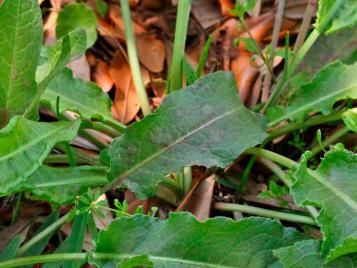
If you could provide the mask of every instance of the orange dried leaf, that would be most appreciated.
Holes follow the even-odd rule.
[[[156,38],[152,35],[145,34],[143,35],[138,35],[136,39],[138,55],[140,62],[150,71],[157,73],[163,71],[165,58],[166,54],[165,51],[165,47],[162,41]]]
[[[110,74],[109,73],[109,67],[104,61],[100,60],[99,60],[97,65],[94,71],[93,75],[94,81],[99,85],[97,86],[101,87],[104,92],[109,92],[112,87],[113,87],[114,83],[112,78]]]

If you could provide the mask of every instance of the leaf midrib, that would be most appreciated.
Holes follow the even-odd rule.
[[[353,86],[345,88],[345,89],[338,91],[332,94],[330,94],[324,97],[322,97],[315,101],[309,103],[296,109],[292,110],[292,111],[287,113],[279,118],[273,121],[268,125],[271,126],[272,126],[278,123],[283,120],[290,118],[293,116],[294,116],[302,111],[307,110],[315,105],[325,101],[325,100],[335,97],[335,96],[345,92],[346,91],[352,90],[353,88],[357,87],[357,85],[353,85]]]
[[[8,111],[9,109],[8,104],[9,106],[9,100],[11,92],[11,90],[13,87],[14,79],[12,79],[14,70],[16,69],[15,66],[15,64],[13,64],[15,57],[15,51],[17,51],[18,30],[19,26],[18,25],[19,21],[18,19],[20,15],[20,13],[21,7],[20,9],[21,2],[20,4],[17,4],[18,9],[17,10],[16,17],[17,19],[15,25],[15,29],[14,40],[13,44],[15,44],[13,47],[12,45],[13,49],[11,51],[12,55],[11,56],[11,60],[10,64],[11,64],[9,76],[9,87],[6,93],[6,98],[5,111]],[[18,0],[18,3],[21,1],[22,0]]]
[[[63,125],[63,126],[56,128],[45,135],[38,138],[34,139],[29,143],[26,144],[22,146],[18,149],[0,158],[0,162],[5,160],[17,154],[19,154],[31,147],[36,145],[38,143],[47,138],[51,136],[55,133],[62,130],[63,129],[65,129],[69,127],[68,125]],[[70,127],[72,127],[71,125]]]
[[[115,259],[119,260],[123,259],[132,258],[144,255],[148,255],[149,259],[154,260],[165,262],[177,263],[194,265],[199,267],[218,268],[235,268],[238,266],[232,266],[216,264],[213,264],[205,262],[195,261],[191,260],[168,257],[159,256],[147,254],[138,255],[136,254],[124,254],[102,253],[98,252],[92,254],[93,259]]]
[[[64,95],[53,91],[49,88],[47,88],[44,93],[44,95],[49,94],[47,95],[51,95],[54,97],[60,96],[60,100],[66,99],[65,100],[70,103],[74,103],[79,106],[83,108],[82,109],[89,111],[89,113],[94,112],[93,114],[95,115],[96,114],[100,115],[106,120],[110,121],[114,121],[114,119],[108,115],[102,112],[95,109],[88,108],[88,106],[86,106],[69,98]],[[71,110],[71,108],[70,108],[66,108],[64,109]],[[75,108],[74,110],[76,110]]]
[[[356,202],[350,197],[348,195],[341,191],[335,186],[321,176],[319,174],[317,171],[312,171],[314,170],[307,169],[307,173],[314,178],[321,184],[333,193],[356,212],[357,212],[357,202]]]
[[[210,120],[198,127],[184,135],[180,137],[176,140],[167,146],[159,150],[145,159],[141,161],[128,170],[117,177],[112,183],[107,186],[110,187],[114,187],[129,175],[139,169],[147,163],[153,160],[169,150],[170,149],[198,132],[203,129],[207,127],[221,119],[232,114],[237,111],[240,107],[239,108],[235,108],[228,111],[217,117]]]

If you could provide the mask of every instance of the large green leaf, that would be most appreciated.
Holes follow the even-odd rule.
[[[43,161],[50,151],[55,143],[63,141],[71,141],[76,135],[81,121],[68,122],[46,123],[39,123],[28,120],[18,116],[14,116],[7,126],[0,131],[0,185],[0,195],[4,195],[17,188],[20,187],[21,183],[26,183],[27,178],[41,166]]]
[[[96,30],[97,20],[93,10],[86,5],[82,3],[72,4],[66,6],[59,14],[57,21],[56,33],[57,37],[61,37],[69,33],[74,30],[81,28],[86,31],[86,47],[88,48],[92,46],[95,42],[97,38],[97,34]]]
[[[278,257],[280,262],[282,263],[285,268],[312,268],[316,267],[325,268],[353,268],[357,266],[357,253],[350,256],[344,256],[337,259],[327,264],[326,264],[321,255],[321,242],[316,240],[306,240],[304,241],[300,241],[293,245],[288,247],[277,249],[273,251],[274,256]]]
[[[167,96],[158,110],[153,114],[146,117],[141,121],[132,125],[126,129],[123,135],[115,140],[109,151],[111,158],[111,177],[116,180],[110,186],[117,186],[120,182],[124,183],[141,198],[154,194],[156,186],[168,173],[180,171],[182,167],[196,165],[224,167],[248,148],[262,142],[267,135],[261,125],[262,118],[246,109],[240,100],[236,90],[235,81],[231,73],[219,72],[206,76],[187,88],[173,93]]]
[[[319,166],[315,171],[308,170],[306,166],[306,159],[304,159],[297,169],[294,174],[296,181],[292,187],[291,192],[297,204],[301,205],[314,204],[322,208],[317,220],[324,235],[324,240],[322,246],[322,256],[328,260],[332,260],[339,256],[357,251],[357,154],[337,148],[326,153]]]
[[[297,90],[289,101],[287,107],[284,112],[283,115],[271,122],[270,125],[274,125],[279,122],[285,119],[295,119],[300,120],[306,116],[309,112],[321,112],[326,115],[330,113],[333,107],[333,105],[336,101],[349,98],[357,98],[357,63],[350,65],[346,65],[338,61],[336,61],[319,71],[311,82],[302,86]]]
[[[330,33],[335,32],[342,29],[356,25],[357,21],[357,2],[354,0],[319,0],[319,10],[318,8],[316,27],[320,32]]]
[[[40,53],[40,49],[42,41],[42,22],[41,11],[36,0],[5,0],[0,6],[0,128],[6,125],[12,116],[23,114],[28,105],[30,104],[36,93],[35,72]]]
[[[107,167],[98,167],[86,166],[62,168],[55,168],[44,165],[35,171],[28,179],[25,185],[23,185],[21,190],[31,191],[37,198],[51,202],[60,205],[67,203],[73,202],[76,196],[86,191],[89,186],[93,186],[104,185],[107,181]]]
[[[339,59],[343,61],[348,59],[351,55],[357,51],[357,26],[350,29],[346,29],[329,35],[320,35],[318,39],[314,43],[310,49],[307,53],[299,67],[299,71],[309,72],[309,74],[313,74],[317,71],[322,68],[327,64]]]
[[[26,110],[26,115],[31,118],[37,119],[38,115],[38,106],[40,102],[41,97],[43,93],[49,84],[59,73],[63,71],[68,63],[73,60],[81,56],[85,53],[86,47],[85,38],[85,34],[84,30],[80,29],[69,33],[58,40],[55,45],[51,46],[45,47],[41,50],[41,54],[40,61],[37,68],[36,75],[36,81],[38,85],[37,93],[34,100],[31,104]]]
[[[237,221],[222,217],[210,219],[205,222],[200,222],[192,215],[188,213],[171,213],[168,220],[163,221],[149,216],[141,215],[120,218],[109,225],[108,230],[100,232],[96,246],[95,253],[110,253],[119,260],[130,257],[147,255],[156,267],[233,267],[252,268],[267,267],[276,262],[271,250],[290,245],[302,239],[302,235],[293,229],[284,227],[275,220],[253,217]],[[106,263],[107,267],[115,267],[115,260],[93,260],[98,266]]]
[[[112,122],[117,124],[111,113],[111,101],[108,95],[105,93],[94,83],[73,78],[72,71],[68,69],[66,69],[61,73],[49,84],[42,97],[43,101],[50,103],[52,110],[56,112],[57,106],[57,97],[59,97],[59,108],[60,112],[70,110],[79,113],[83,118],[88,119],[92,118]]]

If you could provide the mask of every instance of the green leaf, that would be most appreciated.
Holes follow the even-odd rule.
[[[5,261],[14,258],[18,249],[23,241],[23,240],[19,234],[16,234],[6,246],[0,253],[0,261]]]
[[[54,231],[50,232],[31,247],[20,255],[23,257],[26,256],[38,256],[43,252],[52,236],[56,230],[52,230]],[[33,235],[34,238],[35,236],[43,231],[57,220],[59,216],[59,212],[58,210],[54,210],[50,215],[48,215],[43,223],[36,231]],[[32,268],[31,264],[30,266],[26,266],[26,268]]]
[[[357,27],[355,27],[334,33],[329,35],[320,35],[318,39],[314,43],[304,58],[298,69],[300,71],[308,72],[309,74],[313,74],[317,71],[322,68],[327,64],[339,59],[344,62],[350,55],[357,51],[357,46],[356,42],[357,38]]]
[[[278,257],[280,262],[282,263],[285,268],[311,268],[315,267],[326,268],[352,268],[357,266],[357,254],[341,257],[327,264],[326,265],[320,253],[321,249],[321,242],[316,240],[306,240],[298,242],[292,246],[287,247],[274,250],[273,252],[274,256]]]
[[[319,166],[315,171],[308,170],[306,160],[303,160],[297,169],[294,174],[296,181],[290,190],[296,203],[302,205],[315,204],[321,208],[317,221],[324,235],[324,240],[322,246],[322,256],[330,261],[342,255],[357,251],[357,154],[344,150],[335,149],[326,153]]]
[[[319,8],[317,14],[317,21],[315,26],[319,32],[328,34],[356,25],[357,21],[357,5],[355,0],[319,0]]]
[[[338,61],[336,61],[319,71],[311,82],[302,86],[297,90],[289,101],[286,109],[284,115],[272,121],[269,125],[273,125],[285,119],[300,120],[304,118],[309,112],[321,112],[326,115],[332,111],[333,105],[336,101],[349,98],[353,99],[357,98],[357,63],[350,65],[346,65]]]
[[[45,91],[42,97],[42,100],[49,103],[53,111],[56,111],[57,96],[59,99],[59,111],[62,112],[69,110],[79,113],[84,119],[94,119],[108,121],[117,124],[116,120],[112,117],[111,108],[111,101],[108,95],[104,92],[94,83],[73,78],[72,71],[68,69],[66,69],[54,78]]]
[[[357,108],[352,108],[343,113],[342,117],[345,124],[351,131],[357,132]]]
[[[115,139],[109,151],[111,159],[111,177],[116,180],[109,186],[116,186],[120,182],[124,183],[141,198],[154,194],[156,186],[169,172],[177,172],[186,166],[201,165],[209,167],[213,166],[224,167],[248,148],[262,142],[267,135],[262,126],[262,118],[246,109],[240,100],[236,88],[236,84],[232,74],[227,72],[218,72],[204,77],[185,89],[172,93],[166,97],[160,107],[155,113],[128,127],[122,136]]]
[[[48,201],[52,203],[60,205],[73,202],[76,196],[85,192],[89,186],[94,186],[103,185],[108,182],[107,177],[107,167],[99,167],[85,166],[65,168],[55,168],[44,165],[29,177],[27,182],[21,190],[30,191],[39,199]]]
[[[0,6],[0,102],[0,128],[6,125],[12,116],[17,115],[22,115],[29,104],[30,104],[36,93],[35,72],[40,53],[40,49],[42,42],[42,20],[41,11],[36,0],[5,0]]]
[[[62,37],[74,30],[81,28],[85,30],[86,34],[86,47],[89,48],[94,44],[97,38],[97,34],[96,30],[97,20],[93,10],[83,3],[77,4],[71,4],[66,6],[59,14],[57,21],[56,33],[57,37]]]
[[[100,16],[104,18],[106,15],[108,11],[108,4],[103,0],[97,0],[95,1],[96,7],[96,9],[100,15]]]
[[[136,256],[128,259],[124,259],[124,260],[118,263],[117,263],[116,267],[119,268],[136,268],[141,267],[148,268],[152,268],[154,267],[148,256],[144,255],[142,256]]]
[[[31,121],[15,115],[11,120],[7,126],[0,131],[0,145],[0,195],[4,195],[20,187],[22,183],[26,183],[28,177],[36,171],[41,166],[43,161],[51,150],[55,143],[59,142],[72,140],[76,135],[81,121],[67,122],[45,123],[40,123]]]
[[[205,222],[200,222],[192,215],[188,213],[170,213],[168,221],[143,215],[138,215],[131,217],[122,217],[112,222],[106,231],[101,231],[96,246],[95,253],[108,253],[116,255],[116,261],[126,258],[147,255],[156,267],[235,267],[252,268],[267,267],[277,261],[272,254],[272,250],[292,244],[304,238],[301,234],[290,228],[285,228],[275,220],[253,217],[244,219],[237,222],[231,219],[222,217],[210,219]],[[101,268],[105,263],[106,267],[115,267],[115,260],[91,260]]]
[[[59,39],[55,44],[51,46],[42,47],[40,61],[37,68],[36,75],[36,81],[40,86],[43,91],[46,88],[52,79],[62,71],[66,66],[69,63],[73,60],[77,59],[85,54],[86,48],[86,40],[85,42],[86,35],[84,29],[78,29],[73,31]]]
[[[41,96],[49,84],[66,66],[71,61],[81,56],[85,53],[85,34],[84,30],[80,29],[67,34],[63,37],[57,41],[55,45],[47,47],[45,47],[41,50],[41,54],[40,61],[37,68],[36,75],[36,80],[38,84],[37,94],[36,94],[35,98],[31,104],[26,110],[26,116],[33,119],[38,119],[38,107],[40,103]]]
[[[83,244],[86,231],[87,222],[88,222],[89,213],[85,212],[76,216],[74,221],[72,225],[71,233],[57,249],[56,249],[54,253],[78,253],[82,251]],[[56,262],[52,263],[48,263],[43,266],[43,268],[56,268],[60,267],[67,268],[78,268],[82,267],[85,262],[84,260],[74,261],[68,261],[61,263]]]

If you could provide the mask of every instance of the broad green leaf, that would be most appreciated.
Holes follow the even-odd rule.
[[[326,153],[319,166],[315,171],[307,170],[305,158],[294,173],[296,180],[290,191],[296,203],[300,205],[315,204],[322,208],[316,222],[320,225],[324,236],[322,247],[322,256],[328,260],[333,260],[339,256],[357,251],[357,154],[344,150],[340,150],[336,148]]]
[[[85,53],[85,34],[84,30],[80,29],[68,34],[64,36],[56,42],[54,46],[45,47],[41,50],[41,54],[40,61],[37,68],[36,77],[36,81],[38,85],[37,93],[33,101],[26,111],[26,116],[36,120],[38,116],[38,106],[40,102],[41,97],[43,93],[49,84],[59,73],[63,71],[68,63],[77,58],[81,56]]]
[[[100,231],[95,253],[110,253],[117,260],[91,260],[101,267],[115,267],[115,262],[131,257],[146,255],[154,263],[154,267],[233,267],[252,268],[267,267],[277,261],[272,254],[272,250],[290,245],[302,239],[302,235],[293,229],[284,227],[275,220],[253,217],[244,219],[237,222],[231,219],[221,217],[210,219],[205,222],[200,222],[192,215],[188,213],[171,213],[168,220],[164,220],[144,215],[136,215],[132,217],[121,217],[110,224],[107,231]]]
[[[232,74],[227,72],[219,72],[206,76],[185,89],[172,93],[166,97],[159,109],[153,114],[146,117],[141,121],[128,127],[122,136],[115,139],[109,151],[111,159],[111,177],[116,181],[110,186],[116,186],[120,182],[124,183],[141,198],[154,194],[156,186],[168,173],[180,171],[183,167],[196,165],[225,167],[245,150],[262,142],[267,135],[262,126],[262,118],[246,109],[240,100],[236,88],[235,81]]]
[[[36,93],[35,72],[40,53],[40,49],[42,42],[42,22],[41,11],[36,0],[5,0],[0,6],[0,102],[0,128],[6,125],[12,116],[17,115],[22,115],[29,104],[30,104]]]
[[[325,66],[325,65],[337,60],[340,60],[344,62],[355,52],[357,51],[357,26],[350,29],[346,29],[329,35],[320,35],[318,39],[314,43],[310,49],[307,53],[299,67],[299,71],[309,72],[309,74],[313,74],[317,71]]]
[[[94,186],[103,185],[107,182],[107,167],[102,167],[82,166],[78,167],[60,168],[49,167],[44,165],[35,171],[28,179],[26,184],[21,190],[30,191],[39,199],[48,201],[52,203],[60,205],[73,202],[76,196],[87,191],[89,186]]]
[[[7,126],[0,131],[0,185],[0,195],[4,195],[20,187],[21,183],[26,183],[28,177],[36,171],[41,166],[43,161],[51,150],[55,143],[59,142],[72,140],[76,135],[81,121],[67,122],[45,123],[40,123],[31,121],[15,115],[11,120]]]
[[[282,263],[284,268],[312,268],[316,267],[325,268],[353,268],[357,266],[357,254],[349,256],[344,256],[337,259],[327,264],[325,262],[321,255],[321,242],[316,240],[307,240],[303,241],[300,241],[291,246],[274,250],[273,252],[274,256],[278,257],[280,262]]]
[[[357,108],[352,108],[354,109],[350,109],[343,113],[342,117],[345,124],[351,131],[357,132]]]
[[[356,25],[357,21],[357,2],[354,0],[319,0],[319,8],[317,14],[317,21],[315,26],[319,32],[329,34],[340,30],[346,28]]]
[[[92,9],[83,3],[77,4],[71,4],[66,6],[59,14],[57,21],[56,33],[57,37],[62,37],[74,30],[81,28],[86,31],[86,47],[89,48],[94,44],[97,38],[97,34],[96,30],[97,20],[95,15]]]
[[[118,263],[116,264],[116,268],[134,268],[138,267],[153,268],[154,266],[152,262],[150,260],[148,256],[144,255],[140,256],[136,256],[131,258],[125,259],[124,259]]]
[[[101,90],[95,83],[81,80],[73,78],[72,71],[68,69],[66,69],[57,76],[49,85],[42,96],[42,100],[49,103],[53,111],[56,111],[57,97],[59,97],[59,111],[61,112],[69,110],[79,113],[84,119],[97,119],[111,122],[117,124],[116,120],[112,117],[111,108],[111,101],[108,95]]]
[[[336,101],[349,98],[353,99],[357,98],[357,63],[350,65],[346,65],[338,61],[328,65],[317,73],[313,80],[309,83],[304,85],[298,89],[296,91],[289,101],[286,109],[284,115],[274,120],[269,124],[273,125],[285,119],[300,120],[304,118],[309,112],[321,112],[326,115],[332,111],[333,105]]]

